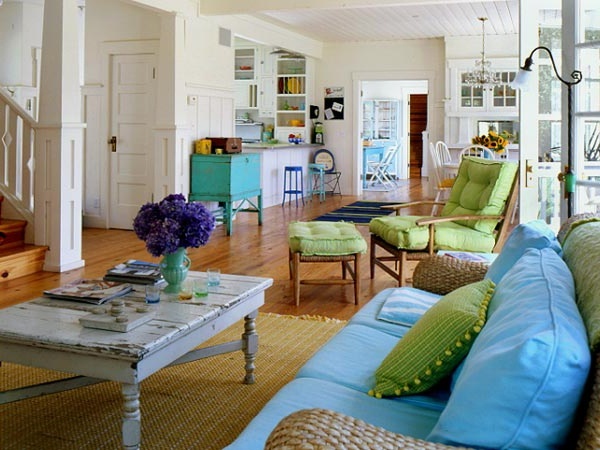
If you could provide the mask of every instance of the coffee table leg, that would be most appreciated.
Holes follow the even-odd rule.
[[[140,395],[140,389],[139,384],[132,384],[122,383],[121,387],[123,398],[123,418],[122,425],[123,447],[125,449],[132,450],[140,448],[141,434],[141,430]]]
[[[254,311],[246,316],[244,326],[245,331],[242,337],[244,342],[245,366],[246,374],[244,380],[244,384],[253,384],[255,381],[254,371],[255,367],[255,358],[258,347],[258,335],[256,331],[256,325],[255,320],[259,311]]]

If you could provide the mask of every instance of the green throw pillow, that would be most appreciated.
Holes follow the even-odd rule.
[[[491,281],[486,279],[481,281],[463,286],[447,294],[428,310],[400,340],[382,362],[375,373],[376,385],[368,394],[379,398],[383,396],[395,396],[415,394],[427,390],[452,371],[467,354],[476,336],[481,330],[486,320],[487,307],[493,293],[495,284]]]

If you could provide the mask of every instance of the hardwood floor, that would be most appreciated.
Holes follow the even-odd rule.
[[[375,278],[370,280],[368,256],[361,259],[362,285],[359,306],[354,305],[353,286],[325,285],[302,285],[300,306],[296,307],[289,278],[288,263],[287,224],[295,220],[310,220],[319,215],[360,199],[404,202],[423,198],[422,180],[401,181],[398,190],[387,192],[365,192],[362,197],[350,196],[327,196],[325,201],[320,204],[317,197],[296,208],[293,204],[284,206],[276,205],[265,209],[263,213],[263,225],[258,227],[256,214],[239,213],[234,222],[232,236],[227,237],[223,225],[218,225],[206,246],[189,250],[188,254],[192,262],[192,270],[204,270],[209,267],[218,267],[225,273],[259,276],[273,278],[274,285],[266,291],[266,303],[260,311],[283,314],[300,315],[318,315],[342,319],[348,319],[376,294],[386,288],[395,286],[394,279],[377,269]],[[5,282],[0,288],[3,292],[0,307],[18,303],[39,296],[43,290],[58,286],[80,277],[102,277],[107,269],[127,259],[160,260],[151,257],[144,247],[144,242],[138,239],[132,231],[96,229],[84,229],[82,246],[85,268],[62,273],[45,272]],[[340,264],[323,264],[314,263],[301,265],[302,277],[317,278],[342,275]],[[368,226],[359,226],[359,228],[368,242]]]

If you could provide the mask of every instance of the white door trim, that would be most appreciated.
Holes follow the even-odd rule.
[[[101,86],[103,90],[103,104],[105,108],[103,113],[102,128],[99,135],[104,137],[104,142],[101,142],[100,148],[105,149],[101,153],[99,160],[101,167],[101,173],[110,174],[110,148],[108,142],[111,123],[111,94],[110,90],[111,80],[111,60],[113,55],[128,54],[150,53],[155,55],[158,62],[159,54],[159,47],[160,41],[157,39],[148,39],[150,40],[116,41],[101,42],[100,47],[102,74]],[[100,181],[100,186],[101,204],[109,206],[110,200],[110,177],[103,177]],[[109,228],[110,220],[110,214],[108,206],[103,213],[104,224],[105,228]]]

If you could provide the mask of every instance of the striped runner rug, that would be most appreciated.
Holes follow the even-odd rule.
[[[336,222],[341,221],[348,222],[352,222],[356,224],[368,224],[373,218],[392,214],[394,210],[385,209],[381,208],[382,206],[399,204],[399,202],[388,202],[366,201],[358,201],[324,214],[312,220],[317,221],[321,221]]]

